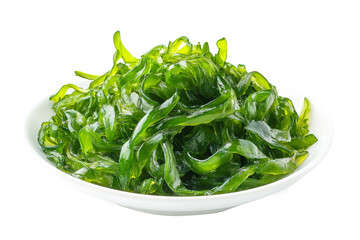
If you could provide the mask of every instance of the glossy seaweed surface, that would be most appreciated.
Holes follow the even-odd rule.
[[[156,46],[139,58],[133,57],[123,45],[120,38],[120,33],[116,32],[113,38],[116,51],[113,57],[113,64],[110,70],[101,76],[97,76],[76,71],[76,75],[90,80],[89,88],[83,89],[72,84],[65,85],[52,97],[54,114],[49,121],[43,123],[38,134],[38,142],[50,161],[58,168],[73,176],[98,185],[120,190],[145,194],[187,196],[221,194],[253,188],[273,182],[293,172],[306,158],[308,154],[306,150],[318,140],[308,129],[310,110],[309,100],[305,99],[302,112],[298,115],[290,98],[279,96],[274,86],[259,72],[247,72],[244,65],[235,66],[226,61],[227,55],[227,44],[225,39],[221,39],[217,42],[218,52],[214,55],[210,52],[208,43],[192,45],[187,37],[181,37],[166,45]]]

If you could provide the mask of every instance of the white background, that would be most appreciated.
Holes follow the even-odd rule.
[[[360,193],[359,121],[360,17],[357,1],[194,1],[56,1],[1,1],[0,6],[0,150],[0,239],[195,239],[359,239]],[[277,86],[279,93],[286,88],[296,89],[311,100],[321,99],[326,102],[325,108],[332,117],[334,129],[333,144],[326,158],[310,173],[290,188],[277,194],[216,214],[185,217],[171,217],[152,215],[130,210],[84,194],[67,186],[39,163],[39,159],[30,152],[24,136],[24,122],[28,111],[40,100],[54,93],[65,83],[78,83],[73,70],[99,74],[104,73],[111,67],[113,54],[112,35],[116,30],[120,30],[124,44],[134,56],[139,56],[151,47],[185,35],[194,43],[208,41],[214,53],[216,40],[226,36],[228,43],[228,60],[235,64],[244,63],[249,71],[258,70]]]

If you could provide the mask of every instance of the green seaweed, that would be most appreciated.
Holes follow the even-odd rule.
[[[120,37],[120,32],[116,32],[113,38],[116,51],[113,57],[113,66],[103,75],[94,75],[76,71],[77,76],[90,80],[89,87],[84,89],[72,84],[65,85],[49,99],[54,102],[54,114],[49,121],[42,123],[38,136],[38,142],[49,160],[58,168],[67,173],[88,182],[119,190],[144,194],[187,196],[212,195],[245,190],[274,182],[294,172],[308,156],[307,149],[317,141],[315,135],[309,133],[310,111],[310,101],[305,98],[303,110],[298,115],[290,99],[279,96],[275,87],[259,72],[247,72],[245,66],[240,64],[236,67],[227,61],[227,41],[223,38],[217,42],[218,52],[214,55],[210,52],[208,43],[193,45],[187,37],[181,37],[166,45],[159,45],[150,50],[139,58],[133,57],[123,44]]]

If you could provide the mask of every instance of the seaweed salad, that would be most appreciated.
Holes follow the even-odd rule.
[[[294,172],[308,156],[307,149],[317,141],[316,137],[309,133],[310,103],[306,97],[300,116],[296,111],[290,98],[279,96],[275,87],[259,71],[247,72],[244,65],[235,66],[227,61],[227,43],[224,38],[217,41],[218,52],[214,55],[210,52],[208,43],[193,45],[187,37],[181,37],[165,45],[160,45],[153,48],[139,58],[132,56],[121,41],[120,32],[116,32],[113,37],[116,52],[113,57],[113,65],[109,71],[99,76],[76,71],[77,76],[90,80],[88,88],[85,89],[72,84],[65,85],[49,99],[54,102],[53,106],[54,114],[49,121],[42,123],[38,136],[38,141],[48,160],[61,170],[75,177],[91,183],[118,190],[146,194],[173,196],[191,196],[219,194],[240,191],[261,186],[278,180]]]

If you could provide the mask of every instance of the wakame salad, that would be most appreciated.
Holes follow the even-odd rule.
[[[247,72],[244,65],[235,66],[227,61],[227,43],[224,38],[217,41],[218,52],[214,55],[210,52],[208,43],[192,45],[187,37],[180,37],[167,45],[160,45],[153,48],[139,58],[133,57],[124,46],[120,38],[120,32],[115,32],[113,39],[116,50],[111,69],[103,75],[98,76],[76,71],[77,76],[90,80],[88,88],[84,89],[72,84],[65,85],[49,99],[54,102],[53,106],[54,114],[49,121],[42,123],[38,136],[38,142],[49,160],[58,168],[71,175],[91,183],[119,190],[144,194],[174,196],[190,196],[219,194],[250,189],[276,181],[292,173],[308,156],[307,149],[317,141],[316,137],[309,133],[310,104],[306,97],[300,116],[296,111],[292,102],[289,98],[279,96],[275,87],[259,72]]]

